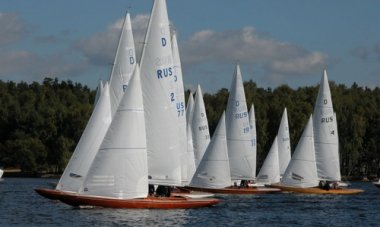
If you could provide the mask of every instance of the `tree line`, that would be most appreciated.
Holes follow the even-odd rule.
[[[92,112],[96,91],[80,84],[70,81],[60,81],[56,78],[45,78],[41,84],[36,82],[29,84],[25,82],[16,83],[11,81],[6,82],[0,81],[0,167],[9,168],[19,168],[25,172],[40,172],[61,173],[69,160]],[[330,82],[333,103],[337,118],[338,124],[341,171],[344,176],[376,178],[380,173],[380,88],[371,89],[360,87],[355,83],[350,87]],[[293,89],[285,84],[274,89],[258,87],[253,81],[245,81],[244,85],[248,107],[254,104],[255,108],[258,151],[257,156],[259,170],[277,133],[283,111],[286,106],[288,112],[291,146],[293,152],[311,113],[312,114],[318,91],[319,86],[309,86]],[[226,108],[229,92],[225,87],[213,94],[204,93],[204,99],[211,133],[213,132],[222,113]],[[191,92],[186,91],[186,100]]]

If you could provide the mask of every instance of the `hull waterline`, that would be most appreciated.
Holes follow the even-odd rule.
[[[196,208],[209,207],[217,204],[221,201],[217,199],[208,199],[204,198],[200,199],[193,199],[173,196],[169,197],[150,197],[138,199],[119,199],[106,197],[83,195],[75,193],[65,192],[56,190],[48,189],[36,189],[37,193],[47,198],[55,200],[59,200],[62,202],[75,207],[88,206],[115,208],[142,209],[183,209]]]
[[[330,189],[328,190],[315,187],[309,188],[300,188],[288,186],[277,184],[272,184],[271,187],[281,189],[282,191],[299,193],[312,194],[334,194],[345,195],[358,194],[364,192],[364,190],[358,189],[339,188],[335,189]]]
[[[217,189],[213,188],[204,188],[192,187],[188,186],[187,189],[197,191],[213,193],[218,194],[266,194],[277,193],[281,192],[281,189],[274,188],[258,187],[238,188],[240,187],[230,187]]]

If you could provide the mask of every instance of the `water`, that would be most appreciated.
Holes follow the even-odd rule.
[[[367,190],[362,194],[350,196],[338,195],[309,195],[284,193],[284,194],[237,196],[220,196],[222,203],[214,207],[198,209],[178,210],[149,210],[115,209],[96,208],[90,209],[75,209],[62,203],[48,200],[35,193],[33,189],[37,187],[48,187],[49,179],[15,178],[5,178],[0,184],[0,226],[18,225],[23,226],[145,226],[280,226],[293,226],[297,225],[308,226],[380,226],[380,190],[368,182],[353,182],[352,187]]]

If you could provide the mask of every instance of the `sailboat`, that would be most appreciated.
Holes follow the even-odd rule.
[[[254,194],[278,192],[279,190],[273,188],[269,190],[261,190],[261,188],[244,188],[231,186],[231,176],[226,133],[225,118],[225,113],[223,113],[212,138],[198,167],[190,184],[187,188],[191,190],[222,194]]]
[[[94,105],[95,107],[83,133],[74,151],[72,156],[61,177],[56,187],[59,192],[55,192],[52,194],[45,194],[49,199],[56,199],[55,195],[59,195],[66,192],[77,193],[82,185],[84,180],[112,120],[112,117],[115,113],[121,99],[126,89],[133,70],[135,65],[135,50],[131,24],[130,15],[127,11],[125,16],[111,74],[109,82],[104,82],[100,81],[98,87]]]
[[[380,178],[378,181],[372,182],[373,184],[374,185],[379,188],[380,188]]]
[[[300,193],[315,194],[355,194],[363,192],[363,190],[355,189],[350,189],[332,188],[328,185],[321,185],[318,177],[316,157],[315,148],[313,126],[313,118],[311,115],[307,124],[302,134],[287,168],[279,184],[272,184],[271,187],[279,188],[283,191],[287,191]]]
[[[313,121],[315,141],[316,158],[318,173],[318,177],[321,181],[332,182],[345,187],[349,185],[341,180],[339,153],[339,144],[337,123],[337,119],[333,107],[330,89],[326,70],[324,70],[321,80],[318,94],[314,109],[313,117]]]
[[[207,206],[211,204],[216,204],[219,200],[204,199],[192,200],[176,197],[169,198],[148,196],[148,164],[147,143],[145,135],[145,119],[138,65],[126,91],[110,126],[100,147],[82,186],[79,193],[68,193],[59,196],[59,200],[67,204],[74,206],[96,206],[118,208],[158,208],[162,209],[181,208],[193,208]]]
[[[177,135],[176,123],[172,124],[163,122],[169,130],[166,131],[168,138],[161,138],[159,133],[164,133],[157,123],[152,122],[150,111],[156,112],[161,120],[174,120],[169,118],[162,117],[163,111],[170,117],[174,116],[174,105],[162,98],[166,94],[163,84],[152,83],[146,77],[151,74],[157,65],[158,56],[157,51],[162,52],[156,45],[158,40],[162,43],[164,48],[169,40],[162,37],[165,33],[161,19],[167,19],[166,4],[164,0],[156,0],[154,3],[146,37],[146,45],[143,51],[142,58],[141,83],[140,82],[140,71],[138,66],[135,67],[133,79],[129,84],[123,96],[110,126],[104,138],[88,173],[78,193],[65,192],[57,190],[41,189],[35,189],[40,194],[55,194],[59,200],[73,206],[81,206],[85,205],[118,208],[157,208],[161,209],[184,208],[195,208],[215,205],[220,201],[216,199],[189,199],[181,197],[160,197],[148,195],[148,185],[153,183],[171,185],[180,184],[181,180],[180,168],[176,168],[179,162],[178,147],[172,144],[168,139],[172,139],[169,135]],[[147,90],[157,92],[155,101],[165,101],[153,104],[142,100],[147,100]],[[164,152],[169,152],[172,156],[169,162],[162,163],[163,157],[158,156]],[[157,144],[157,138],[151,137],[156,134],[159,139],[162,139],[161,144]],[[148,57],[144,60],[145,52]],[[150,35],[152,31],[155,36]],[[156,109],[151,109],[153,105]]]
[[[265,160],[257,176],[257,183],[260,184],[269,185],[271,184],[280,182],[280,167],[279,156],[278,141],[278,137],[276,136],[269,151]]]
[[[338,137],[337,132],[336,123],[328,80],[326,70],[324,70],[321,80],[320,86],[317,98],[314,109],[313,117],[313,121],[315,141],[316,158],[318,170],[318,176],[320,180],[324,180],[337,182],[341,180],[339,157],[338,142]]]
[[[256,163],[256,156],[253,150],[252,136],[249,122],[244,90],[239,64],[236,68],[232,83],[225,116],[225,122],[229,168],[230,170],[230,179],[229,186],[215,188],[214,186],[208,187],[199,183],[199,176],[198,169],[194,176],[189,189],[209,192],[213,193],[232,194],[247,194],[270,193],[281,191],[273,188],[251,187],[247,184],[241,187],[236,185],[231,186],[231,182],[235,181],[244,180],[246,181],[255,179]],[[225,174],[221,173],[223,178]]]
[[[1,168],[0,171],[0,179],[1,179],[4,172]]]
[[[279,183],[282,175],[283,175],[290,160],[290,149],[289,128],[288,126],[287,111],[285,107],[281,120],[281,121],[277,135],[274,140],[269,152],[263,164],[257,177],[257,184],[260,185],[260,184],[269,185],[275,183]]]

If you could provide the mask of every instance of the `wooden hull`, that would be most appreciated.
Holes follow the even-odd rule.
[[[36,189],[37,193],[47,198],[52,199],[57,199],[64,203],[75,207],[86,206],[91,206],[113,208],[145,209],[181,209],[196,208],[207,207],[212,206],[217,204],[221,201],[217,199],[192,199],[181,197],[150,197],[138,199],[119,199],[104,197],[84,195],[79,194],[75,193],[68,193],[56,190],[46,189]]]
[[[274,188],[258,187],[238,188],[240,187],[230,187],[218,189],[210,188],[202,188],[186,186],[187,189],[196,191],[207,192],[218,194],[264,194],[277,193],[281,191],[281,189]]]
[[[34,190],[40,195],[46,198],[53,200],[59,200],[59,198],[63,195],[70,193],[71,192],[66,192],[54,189],[50,189],[40,188]]]
[[[343,195],[358,194],[364,192],[364,190],[356,189],[341,188],[335,189],[330,189],[328,190],[314,187],[312,188],[300,188],[282,185],[280,184],[272,184],[271,187],[278,188],[284,191],[292,192],[310,194],[338,194]]]

